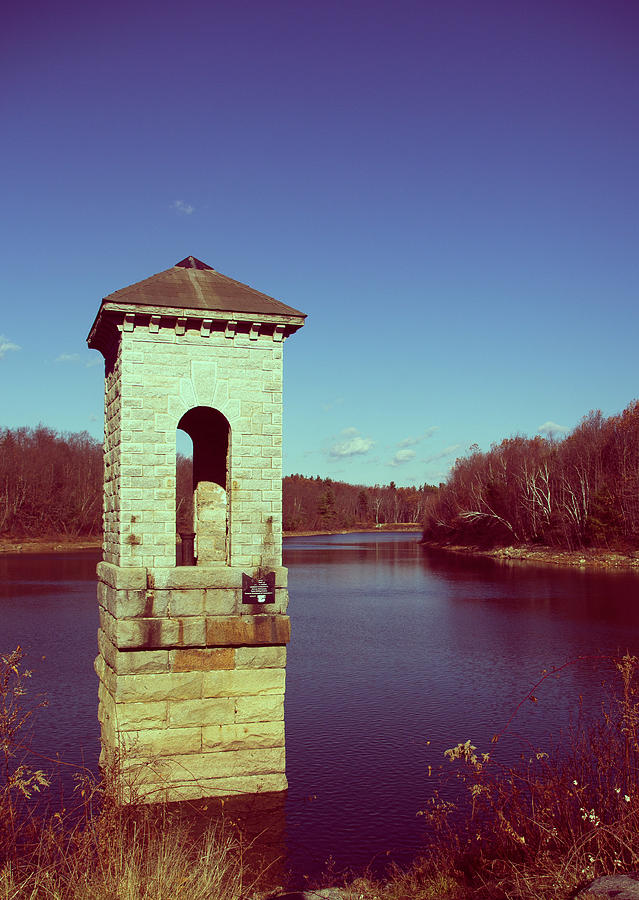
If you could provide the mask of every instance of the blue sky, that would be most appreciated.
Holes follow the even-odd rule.
[[[634,2],[455,0],[443,2],[215,2],[86,4],[37,2],[5,12],[0,42],[2,149],[2,208],[0,246],[0,426],[45,425],[102,436],[102,359],[84,343],[102,296],[170,266],[189,254],[309,314],[305,328],[285,344],[284,471],[372,484],[438,482],[474,442],[483,449],[511,434],[534,435],[550,423],[569,430],[592,408],[615,414],[638,396],[639,80],[639,8]]]

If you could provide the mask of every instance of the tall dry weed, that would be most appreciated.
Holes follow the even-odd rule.
[[[528,751],[516,766],[501,766],[495,746],[480,754],[469,740],[450,749],[446,754],[467,786],[471,810],[463,821],[452,821],[459,811],[448,807],[443,818],[436,802],[426,813],[439,830],[435,851],[441,855],[446,847],[453,867],[464,874],[466,886],[475,896],[524,900],[568,897],[578,888],[599,875],[630,870],[639,866],[639,659],[628,655],[612,661],[617,677],[617,690],[602,707],[600,717],[593,722],[580,715],[555,748]],[[528,699],[537,700],[532,691]]]
[[[27,686],[32,672],[23,666],[23,650],[19,645],[13,652],[0,656],[0,858],[4,855],[15,856],[19,844],[26,834],[31,817],[28,803],[34,794],[49,786],[49,778],[45,772],[28,765],[28,746],[25,735],[27,726],[35,710],[47,704],[44,698],[29,699]]]

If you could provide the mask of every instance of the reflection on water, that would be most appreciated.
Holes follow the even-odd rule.
[[[32,749],[41,756],[42,769],[60,768],[71,773],[76,766],[84,765],[96,772],[99,752],[99,729],[97,721],[97,679],[93,671],[93,662],[97,652],[98,616],[95,569],[99,556],[95,550],[65,554],[14,554],[0,557],[0,648],[4,652],[21,645],[26,654],[26,663],[33,673],[29,686],[30,696],[46,695],[49,707],[38,712],[33,722]],[[65,793],[73,789],[73,778],[68,773],[64,779]]]
[[[215,798],[167,804],[168,817],[172,822],[176,820],[187,826],[192,844],[212,829],[219,836],[238,837],[241,843],[241,854],[245,885],[252,884],[255,890],[272,891],[289,881],[285,837],[286,794],[279,792],[219,799]]]
[[[545,568],[503,567],[491,561],[424,552],[412,536],[350,535],[325,538],[297,538],[286,543],[286,563],[290,568],[291,614],[294,627],[287,690],[287,732],[290,779],[288,822],[293,858],[300,867],[311,852],[317,860],[332,852],[340,860],[364,864],[391,849],[404,860],[421,845],[423,820],[415,815],[432,793],[427,766],[440,767],[445,749],[469,738],[484,751],[543,669],[582,655],[638,649],[639,639],[638,576],[594,574]],[[544,685],[538,706],[526,705],[500,743],[499,752],[509,758],[517,757],[521,739],[547,745],[559,727],[568,723],[580,693],[594,704],[600,695],[601,666],[583,661]],[[314,836],[314,846],[296,844],[304,834]],[[350,848],[348,853],[339,853],[339,845]]]
[[[285,563],[289,568],[293,636],[289,651],[286,712],[288,793],[284,819],[255,810],[248,818],[285,843],[284,863],[299,875],[316,871],[332,856],[337,866],[365,866],[374,859],[409,859],[423,842],[423,820],[415,814],[424,807],[434,787],[427,766],[440,767],[445,749],[469,738],[483,751],[542,671],[572,658],[639,651],[639,579],[637,575],[512,565],[423,551],[415,535],[375,534],[285,539]],[[95,768],[98,753],[97,684],[92,667],[96,649],[97,609],[94,573],[97,553],[82,552],[68,555],[10,556],[0,558],[0,648],[11,649],[18,642],[28,651],[34,690],[47,691],[49,707],[39,713],[33,744],[42,754]],[[537,705],[525,705],[497,747],[505,760],[515,758],[523,741],[546,746],[573,715],[579,694],[592,709],[601,695],[601,679],[611,674],[603,662],[583,659],[543,684]]]

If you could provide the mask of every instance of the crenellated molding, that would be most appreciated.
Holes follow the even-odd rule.
[[[100,351],[106,357],[112,346],[114,333],[145,332],[154,336],[172,334],[177,337],[197,334],[206,339],[218,334],[232,341],[241,336],[250,340],[282,342],[303,325],[303,318],[262,315],[258,317],[239,313],[204,314],[200,311],[175,308],[157,308],[141,307],[137,309],[105,303],[100,310],[88,339],[89,346]]]

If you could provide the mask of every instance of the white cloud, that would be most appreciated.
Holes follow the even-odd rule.
[[[18,351],[22,349],[20,346],[7,339],[4,335],[0,335],[0,360],[5,356],[7,352],[12,351]]]
[[[54,363],[82,363],[85,368],[91,368],[97,366],[102,362],[102,358],[98,354],[92,355],[87,361],[85,356],[78,353],[63,353],[54,359]]]
[[[344,440],[338,441],[329,449],[329,456],[336,458],[342,458],[366,454],[371,450],[375,443],[371,437],[363,437],[356,428],[351,427],[343,430],[341,434]]]
[[[568,427],[560,425],[550,420],[542,424],[538,429],[538,433],[546,435],[549,438],[553,438],[554,436],[564,434],[569,431]]]
[[[461,444],[455,444],[447,447],[438,453],[428,457],[423,461],[427,464],[446,458],[450,456],[458,450],[461,446]]]
[[[416,456],[416,452],[411,449],[400,449],[395,454],[395,455],[388,465],[397,466],[411,462]]]
[[[185,215],[191,215],[195,211],[195,207],[181,200],[176,200],[171,204],[171,208],[175,210],[180,214]]]
[[[398,448],[414,446],[431,437],[438,430],[439,426],[432,426],[421,434],[415,437],[407,437],[398,443]]]

